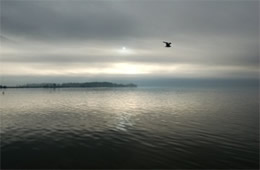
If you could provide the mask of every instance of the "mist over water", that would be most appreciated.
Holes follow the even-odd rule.
[[[117,75],[97,76],[99,75],[91,76],[81,76],[83,77],[77,76],[4,76],[4,75],[0,77],[1,83],[2,85],[13,86],[28,84],[39,83],[59,83],[59,84],[63,83],[78,82],[82,83],[87,82],[102,82],[106,81],[110,82],[127,84],[128,83],[134,83],[141,87],[198,87],[225,87],[225,88],[229,87],[233,88],[234,87],[245,87],[252,88],[250,87],[258,88],[259,84],[258,74],[252,77],[244,78],[199,78],[197,77],[181,78],[165,76],[155,76],[151,75],[147,76],[127,75]]]
[[[79,168],[205,168],[259,168],[259,105],[258,88],[250,86],[226,87],[221,86],[207,87],[198,86],[194,87],[149,87],[127,88],[85,88],[41,89],[7,89],[4,95],[0,95],[1,105],[1,168],[68,168],[72,169]]]

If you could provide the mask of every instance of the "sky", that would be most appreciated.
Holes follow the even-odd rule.
[[[242,1],[238,0],[223,0],[219,1],[209,0],[198,1],[180,0],[87,0],[0,0],[0,15],[1,19],[0,30],[0,61],[1,84],[19,84],[35,82],[53,82],[57,81],[66,82],[70,81],[107,80],[111,79],[117,80],[131,78],[130,80],[146,78],[188,78],[199,79],[203,78],[248,79],[258,78],[259,74],[259,1],[255,0]],[[163,40],[172,42],[172,48],[164,48]]]

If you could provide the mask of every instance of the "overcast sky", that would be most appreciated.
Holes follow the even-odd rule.
[[[227,0],[223,1],[153,0],[110,0],[102,1],[82,0],[1,0],[1,28],[0,32],[1,48],[1,78],[2,84],[11,82],[12,78],[25,83],[24,77],[32,77],[36,79],[52,77],[63,77],[65,82],[67,77],[74,77],[74,81],[83,77],[107,77],[126,76],[147,77],[198,78],[258,78],[259,66],[259,1],[245,1]],[[170,41],[174,44],[172,48],[165,48],[162,41]]]

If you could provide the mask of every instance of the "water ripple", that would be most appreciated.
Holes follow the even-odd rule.
[[[3,168],[67,168],[71,169],[80,168],[163,168],[251,168],[259,168],[259,140],[258,107],[255,96],[246,92],[232,93],[217,91],[197,91],[155,90],[148,89],[134,90],[129,89],[121,90],[117,89],[87,90],[83,89],[71,90],[66,89],[50,93],[45,91],[37,90],[27,93],[21,90],[8,92],[8,100],[3,100],[1,106],[1,159]],[[248,100],[239,100],[238,96],[243,97]]]

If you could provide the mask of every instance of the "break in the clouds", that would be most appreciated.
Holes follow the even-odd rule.
[[[257,77],[259,61],[259,1],[173,1],[167,0],[159,1],[89,1],[77,0],[73,1],[59,0],[1,0],[1,30],[0,34],[1,46],[1,75],[5,76],[73,76],[106,75],[122,75],[131,74],[145,76],[195,77]],[[173,41],[173,48],[164,48],[163,40]]]

